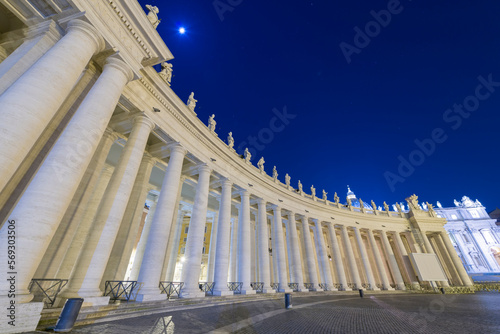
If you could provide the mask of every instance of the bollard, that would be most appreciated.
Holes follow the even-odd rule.
[[[285,308],[288,309],[292,308],[292,295],[289,293],[285,293]]]
[[[445,290],[442,286],[440,289],[440,290],[442,294],[445,294]]]
[[[359,289],[359,293],[361,299],[362,298],[364,297],[364,293],[363,289]]]
[[[54,329],[55,332],[67,332],[71,331],[73,327],[82,305],[84,300],[83,298],[71,298],[66,300],[65,304]]]

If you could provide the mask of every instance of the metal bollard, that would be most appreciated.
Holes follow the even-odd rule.
[[[359,293],[361,299],[362,298],[364,297],[364,293],[363,289],[359,289]]]
[[[71,331],[73,327],[82,305],[84,300],[83,298],[71,298],[66,300],[65,304],[54,329],[55,332],[67,332]]]
[[[445,290],[442,286],[440,289],[440,290],[442,294],[445,294]]]
[[[285,293],[285,308],[288,309],[292,308],[292,295],[289,293]]]

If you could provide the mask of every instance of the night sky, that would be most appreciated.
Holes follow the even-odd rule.
[[[294,187],[300,179],[307,194],[313,183],[319,196],[324,188],[331,200],[335,191],[344,200],[348,186],[367,203],[373,199],[376,204],[400,202],[415,192],[421,201],[439,202],[448,207],[465,195],[482,202],[488,212],[500,206],[498,189],[500,164],[498,127],[500,123],[500,2],[407,0],[401,1],[287,1],[193,0],[171,1],[148,0],[140,4],[157,5],[161,20],[158,31],[174,55],[172,88],[183,101],[193,90],[198,101],[196,112],[205,125],[211,113],[216,115],[217,133],[225,140],[229,131],[233,132],[236,149],[252,148],[254,166],[263,155],[267,174],[276,165],[282,183],[286,172],[290,174]],[[185,26],[186,32],[183,36],[177,31]],[[284,116],[285,122],[275,118],[277,114]],[[250,145],[249,137],[258,138]]]

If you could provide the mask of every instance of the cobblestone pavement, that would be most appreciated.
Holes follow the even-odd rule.
[[[110,334],[135,333],[142,334],[197,333],[354,333],[429,333],[433,334],[444,333],[475,333],[479,334],[500,333],[500,293],[477,293],[473,295],[378,294],[367,295],[362,299],[354,295],[334,295],[303,297],[293,297],[293,309],[285,309],[283,300],[268,300],[238,304],[215,306],[185,311],[177,311],[164,314],[157,314],[79,327],[75,328],[71,333]]]

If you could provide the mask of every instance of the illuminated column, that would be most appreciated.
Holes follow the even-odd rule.
[[[18,252],[23,255],[24,261],[18,268],[17,292],[16,297],[18,303],[29,302],[33,296],[29,294],[28,286],[64,214],[67,209],[78,186],[103,135],[124,87],[133,76],[132,72],[126,64],[120,60],[112,58],[108,58],[101,74],[54,145],[8,219],[23,223],[18,224]],[[7,245],[7,232],[8,224],[4,224],[0,231],[0,245]],[[6,279],[0,279],[0,295],[7,295],[8,285]],[[0,260],[7,264],[7,251],[0,253]],[[16,101],[15,112],[17,116],[25,113],[18,113],[20,106]],[[7,109],[3,109],[4,102],[0,102],[0,113],[4,114]],[[40,107],[37,101],[34,113],[40,113]],[[25,136],[33,137],[30,128]],[[2,148],[0,149],[0,159],[4,159]],[[23,134],[19,133],[14,138],[21,138]],[[6,124],[0,121],[0,129]],[[17,149],[17,144],[8,149]],[[1,171],[2,181],[6,176]],[[0,162],[1,169],[5,168],[4,164]],[[4,148],[10,144],[0,145]],[[8,132],[2,132],[8,137]]]
[[[209,254],[208,265],[207,282],[214,282],[214,270],[215,266],[214,265],[216,253],[216,242],[218,231],[218,215],[219,214],[215,213],[212,218],[212,225],[210,239]]]
[[[390,268],[393,274],[396,285],[398,290],[406,290],[403,279],[400,272],[395,256],[392,249],[385,231],[381,231],[381,237],[382,241],[388,260]]]
[[[323,231],[321,223],[318,219],[312,219],[315,225],[315,236],[317,248],[318,255],[318,259],[321,263],[321,267],[320,265],[323,281],[323,283],[327,284],[328,290],[338,290],[334,287],[330,267],[329,260],[326,251],[325,243],[324,242]]]
[[[181,291],[180,298],[189,298],[204,297],[205,293],[199,290],[199,280],[203,245],[204,231],[206,224],[207,209],[209,192],[209,188],[211,169],[208,165],[204,164],[198,167],[198,171],[199,175],[198,180],[191,219],[188,232],[185,255],[185,261],[182,272],[182,281],[184,285]]]
[[[146,144],[154,124],[149,118],[141,115],[134,118],[134,125],[109,183],[89,234],[63,295],[65,298],[83,297],[86,303],[97,305],[107,304],[110,297],[103,297],[99,287],[116,237],[138,172]]]
[[[222,188],[220,202],[218,221],[218,229],[216,247],[215,269],[214,274],[214,284],[213,294],[219,296],[231,295],[234,293],[228,289],[227,284],[228,280],[229,260],[230,233],[231,217],[231,211],[232,183],[229,179],[223,178],[221,181]]]
[[[379,290],[376,284],[370,263],[368,257],[365,245],[361,236],[359,229],[355,227],[353,227],[357,241],[360,253],[361,258],[366,272],[368,282],[370,286],[369,286],[368,290]]]
[[[310,230],[308,220],[308,218],[304,216],[301,217],[302,223],[302,233],[305,251],[306,259],[307,270],[309,282],[313,284],[312,291],[316,291],[320,289],[318,285],[317,266],[314,255],[314,251],[312,246],[312,242],[310,234]]]
[[[239,217],[237,217],[232,219],[231,237],[230,246],[230,253],[229,282],[237,282],[237,270],[238,266],[237,257],[237,245],[238,233]],[[240,205],[236,205],[238,212],[242,209]]]
[[[137,296],[137,301],[141,302],[153,300],[159,300],[166,299],[165,295],[160,294],[159,283],[161,279],[164,260],[166,255],[167,245],[171,228],[172,220],[177,209],[176,205],[178,196],[180,195],[179,189],[182,185],[181,180],[181,175],[184,158],[187,151],[178,143],[173,143],[168,146],[170,153],[170,157],[163,180],[156,211],[151,224],[151,229],[149,233],[138,279],[143,285]]]
[[[166,268],[165,273],[163,281],[173,282],[174,278],[179,252],[180,237],[182,232],[182,225],[185,215],[185,211],[181,210],[183,206],[181,203],[176,206],[179,208],[177,212],[175,222],[175,226],[173,230],[171,227],[171,231],[169,239],[169,243],[167,246],[166,260],[165,258],[164,268]],[[179,192],[178,199],[180,196],[182,188],[183,178],[181,178],[181,184],[179,188]]]
[[[394,232],[394,239],[400,251],[400,253],[402,257],[402,261],[404,264],[409,278],[414,289],[420,289],[420,286],[413,271],[413,269],[409,260],[408,255],[403,243],[400,235],[398,232]]]
[[[273,227],[273,238],[275,241],[275,246],[273,249],[273,257],[276,256],[276,260],[279,284],[278,292],[293,292],[288,286],[288,280],[286,268],[285,248],[284,243],[282,224],[281,208],[277,205],[273,205],[274,216]]]
[[[382,284],[382,288],[385,290],[394,290],[390,285],[386,271],[382,261],[381,255],[372,231],[372,230],[368,229],[367,232],[368,237],[372,250],[375,260]]]
[[[62,38],[35,63],[0,96],[0,132],[2,136],[0,142],[0,190],[2,190],[37,140],[73,88],[83,70],[93,55],[101,51],[104,47],[104,40],[93,26],[81,20],[75,19],[69,22],[66,35]],[[22,294],[25,292],[25,288],[21,288]],[[74,148],[70,152],[75,152]]]
[[[139,273],[141,267],[145,249],[149,234],[150,234],[151,226],[158,202],[158,198],[157,196],[150,206],[140,238],[135,254],[131,272],[130,276],[130,280],[134,280],[134,281],[138,279]]]
[[[295,213],[289,210],[288,217],[288,233],[290,236],[290,240],[291,244],[290,247],[292,262],[292,268],[289,269],[293,274],[294,280],[295,278],[295,283],[298,283],[298,292],[309,292],[309,290],[304,288],[304,283],[302,269],[302,263],[300,253],[299,243],[299,239],[297,233],[297,229],[295,217]]]
[[[465,286],[473,286],[473,284],[463,265],[454,248],[451,242],[449,236],[445,233],[447,232],[441,232],[440,234],[446,248],[462,281]]]
[[[269,243],[266,202],[264,199],[260,198],[258,200],[257,234],[258,257],[259,273],[259,281],[264,283],[263,289],[263,293],[275,293],[275,290],[271,289],[270,282],[271,284],[270,273],[270,266],[268,245]]]
[[[352,247],[346,226],[341,226],[342,237],[344,245],[345,252],[347,259],[348,264],[349,262],[349,267],[352,279],[355,286],[353,289],[361,289],[362,286],[357,266]]]
[[[251,262],[250,235],[250,194],[247,190],[243,190],[240,192],[241,200],[241,210],[240,215],[241,219],[239,224],[238,235],[238,281],[243,283],[241,290],[241,294],[255,294],[255,292],[250,285],[250,266]]]
[[[348,286],[344,267],[336,234],[334,225],[328,221],[327,225],[332,246],[333,258],[335,262],[336,269],[341,287],[339,290],[346,290]]]

